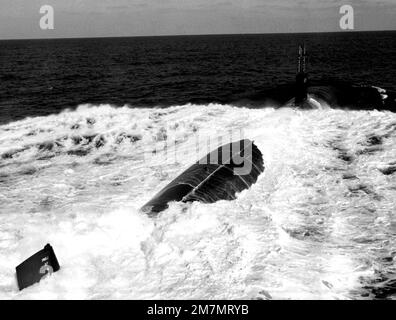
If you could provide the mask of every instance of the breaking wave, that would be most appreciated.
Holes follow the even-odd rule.
[[[86,105],[54,115],[26,119],[0,126],[0,213],[2,220],[0,228],[0,298],[153,299],[191,298],[230,299],[278,299],[395,298],[396,219],[394,212],[396,205],[396,114],[386,111],[353,111],[322,108],[303,110],[284,108],[249,109],[217,104],[199,105],[192,104],[161,109],[116,108],[109,105],[90,106]],[[254,141],[263,154],[266,169],[255,185],[239,194],[235,201],[220,201],[214,204],[188,204],[174,203],[156,218],[150,218],[139,212],[139,208],[171,180],[205,154],[207,150],[196,151],[197,141],[217,137],[232,139],[233,133],[242,131],[244,137]],[[17,290],[14,271],[17,265],[48,242],[52,244],[59,259],[61,270],[49,278],[21,292]]]

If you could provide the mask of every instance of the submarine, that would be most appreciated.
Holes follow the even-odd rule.
[[[259,176],[264,170],[264,165],[262,153],[252,141],[246,139],[229,143],[219,147],[202,158],[182,173],[160,191],[148,202],[140,210],[150,216],[153,216],[168,208],[168,204],[173,201],[180,202],[190,202],[197,201],[205,203],[212,203],[222,200],[232,200],[236,199],[236,194],[252,186],[257,180]]]
[[[256,182],[259,176],[264,170],[264,163],[262,154],[253,141],[247,139],[230,143],[217,148],[184,171],[161,190],[140,209],[150,216],[154,216],[168,208],[170,202],[189,202],[198,201],[204,203],[212,203],[222,200],[234,200],[239,192],[249,188]],[[305,44],[298,47],[298,63],[295,81],[292,85],[285,85],[262,93],[254,98],[262,105],[264,101],[278,104],[282,106],[309,109],[315,108],[324,103],[330,106],[345,107],[356,105],[364,109],[387,109],[396,111],[396,95],[374,87],[355,86],[338,81],[314,82],[310,81],[306,71],[307,57]],[[250,170],[240,171],[241,167],[249,166]]]
[[[307,69],[308,56],[305,44],[300,44],[298,50],[298,54],[297,69],[295,81],[279,85],[275,87],[254,92],[246,92],[231,99],[231,104],[246,106],[253,108],[262,108],[268,106],[276,108],[289,107],[304,109],[316,109],[326,106],[336,109],[361,110],[387,110],[392,112],[396,112],[396,92],[380,88],[373,85],[351,83],[347,81],[329,76],[322,76],[314,79],[308,76]]]

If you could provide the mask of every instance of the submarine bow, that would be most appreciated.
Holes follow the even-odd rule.
[[[257,181],[258,177],[264,170],[264,166],[262,153],[252,141],[246,139],[241,141],[226,144],[211,152],[190,167],[171,182],[140,209],[150,215],[154,215],[168,208],[168,203],[174,201],[188,202],[197,201],[205,203],[213,203],[220,200],[234,200],[237,193],[249,188],[253,184]]]

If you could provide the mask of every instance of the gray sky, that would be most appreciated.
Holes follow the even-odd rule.
[[[80,37],[167,35],[182,34],[262,33],[285,32],[311,32],[340,31],[339,24],[340,17],[339,8],[345,4],[351,4],[355,11],[355,30],[396,30],[396,0],[350,0],[346,1],[332,0],[128,0],[0,0],[0,39],[30,38]],[[40,15],[39,9],[44,4],[53,5],[55,12],[55,29],[43,31],[39,26]]]

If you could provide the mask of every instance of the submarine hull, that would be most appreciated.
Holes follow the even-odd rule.
[[[257,147],[252,141],[246,139],[240,141],[231,143],[224,145],[213,151],[198,161],[172,181],[140,209],[150,215],[156,214],[166,209],[169,202],[176,201],[188,202],[197,201],[205,203],[213,203],[220,200],[235,200],[236,194],[248,188],[257,181],[258,177],[264,170],[264,166],[262,154]]]

